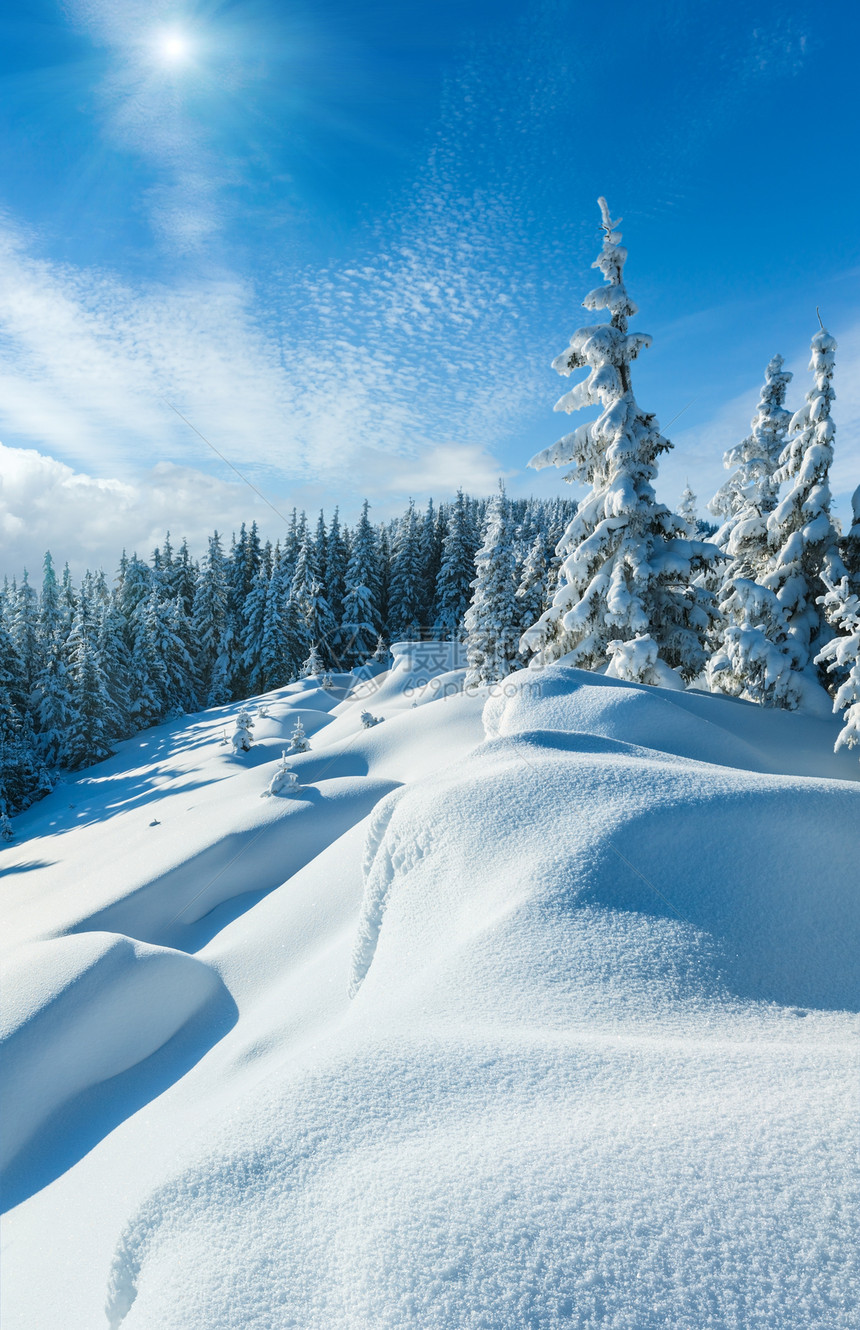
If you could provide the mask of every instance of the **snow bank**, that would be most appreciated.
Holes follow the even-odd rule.
[[[299,799],[260,799],[274,764],[243,767],[190,735],[170,741],[173,773],[144,810],[75,825],[76,808],[28,852],[55,862],[14,887],[30,928],[61,928],[74,892],[108,909],[134,897],[130,856],[162,845],[158,874],[191,872],[191,857],[241,833],[243,850],[225,876],[246,901],[238,918],[214,912],[182,936],[222,981],[239,1009],[236,1024],[197,1061],[10,1217],[4,1325],[89,1330],[100,1323],[124,1330],[269,1330],[273,1325],[311,1330],[563,1330],[853,1330],[860,1275],[855,1237],[859,786],[856,759],[831,753],[838,722],[772,712],[732,700],[643,687],[558,666],[514,675],[501,690],[436,698],[409,653],[397,649],[392,669],[334,704],[310,751],[290,760],[317,802],[264,827],[266,805],[300,808]],[[288,730],[314,689],[299,686],[278,695],[268,744]],[[171,892],[163,887],[138,896],[140,927],[155,930]],[[264,899],[253,892],[278,867],[296,870]],[[262,830],[278,851],[255,859],[252,843]],[[364,708],[384,721],[363,731]],[[351,815],[334,816],[338,789]],[[87,881],[97,857],[99,887]]]
[[[108,933],[92,932],[82,936],[53,939],[23,946],[5,960],[0,1011],[0,1115],[4,1127],[0,1139],[0,1167],[6,1168],[20,1149],[48,1123],[57,1110],[81,1092],[135,1065],[159,1048],[196,1014],[225,990],[211,967],[191,956]]]
[[[529,670],[512,675],[505,686],[492,692],[483,715],[488,738],[540,728],[603,735],[669,754],[755,771],[820,776],[860,782],[860,766],[846,754],[832,753],[839,726],[831,715],[820,717],[767,708],[749,702],[690,691],[681,692],[639,685],[576,669],[560,662],[545,670]]]

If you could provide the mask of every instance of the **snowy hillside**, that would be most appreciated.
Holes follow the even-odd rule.
[[[840,722],[689,692],[649,688],[555,664],[467,694],[458,661],[429,646],[395,648],[392,670],[369,680],[337,675],[330,691],[308,679],[252,701],[254,746],[236,755],[228,742],[239,703],[148,730],[16,819],[17,843],[2,849],[3,1011],[4,1329],[329,1330],[597,1330],[854,1330],[860,1297],[856,1151],[860,915],[860,771],[855,754],[832,752]],[[290,792],[265,796],[298,717],[311,749],[287,758],[300,783]]]

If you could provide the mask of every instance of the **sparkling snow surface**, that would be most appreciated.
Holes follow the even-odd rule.
[[[2,1036],[6,1181],[3,1330],[521,1330],[856,1330],[859,1301],[857,1163],[860,906],[860,767],[854,754],[831,752],[840,723],[692,693],[647,688],[556,665],[465,696],[456,656],[399,647],[391,671],[359,683],[339,675],[331,692],[308,680],[252,702],[254,748],[235,756],[227,743],[239,704],[150,730],[16,820],[17,840],[1,852],[4,965]],[[288,759],[301,784],[293,792],[262,798],[299,716],[312,748]],[[365,709],[384,723],[362,728]]]

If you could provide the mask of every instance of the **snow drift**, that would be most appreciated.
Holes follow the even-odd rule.
[[[724,1330],[850,1330],[860,1278],[856,1244],[857,947],[860,940],[857,869],[860,793],[856,760],[830,751],[838,723],[765,711],[746,703],[607,680],[559,664],[473,696],[433,694],[404,653],[392,669],[334,706],[294,765],[304,786],[369,781],[364,821],[331,825],[331,840],[274,891],[255,896],[253,873],[190,962],[218,975],[238,1007],[238,1021],[194,1065],[8,1218],[16,1255],[5,1306],[8,1326],[105,1324],[124,1330],[293,1326],[306,1330],[473,1330],[527,1325],[545,1330]],[[230,778],[242,816],[258,817],[280,734],[272,732],[271,758]],[[102,823],[45,838],[39,852],[62,854],[68,873]],[[42,901],[34,890],[30,927],[62,932],[57,890]],[[287,733],[308,686],[278,694],[276,730]],[[190,752],[186,777],[204,789],[220,755]],[[71,1208],[88,1216],[86,1237],[66,1233]],[[163,828],[170,829],[178,790],[158,802]],[[227,804],[214,798],[213,834]],[[365,708],[384,722],[362,730]]]

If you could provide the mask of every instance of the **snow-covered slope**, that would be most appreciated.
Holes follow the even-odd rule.
[[[401,649],[390,671],[345,693],[296,684],[268,697],[252,751],[235,758],[220,741],[236,707],[151,731],[17,820],[21,843],[3,852],[7,1075],[16,1135],[8,1140],[4,1327],[297,1328],[304,1330],[727,1327],[849,1329],[859,1304],[855,1144],[860,930],[860,768],[850,754],[832,755],[838,724],[703,695],[644,688],[558,666],[465,696],[458,661]],[[303,788],[286,798],[261,798],[298,713],[313,747],[291,760]],[[362,729],[365,709],[384,723]]]

